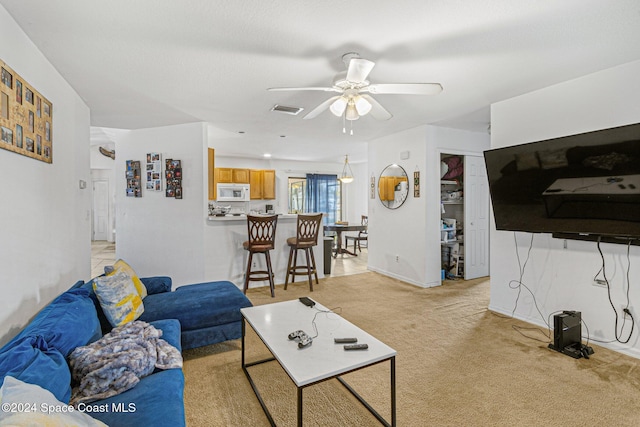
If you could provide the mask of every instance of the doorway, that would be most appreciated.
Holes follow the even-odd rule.
[[[109,181],[105,179],[94,179],[92,182],[93,187],[92,216],[92,241],[105,241],[109,240]]]

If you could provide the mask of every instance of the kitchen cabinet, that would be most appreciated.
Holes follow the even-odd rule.
[[[215,183],[250,183],[249,173],[249,169],[231,168],[215,168]]]
[[[275,199],[275,170],[262,170],[252,169],[249,170],[250,192],[252,200],[269,199]]]
[[[262,191],[263,191],[262,196],[263,199],[276,199],[276,175],[275,170],[264,170],[263,184]]]
[[[215,166],[215,150],[209,147],[208,152],[208,172],[207,176],[208,186],[208,200],[215,200],[217,196],[216,191],[215,172],[214,174]]]
[[[262,190],[264,174],[262,170],[255,170],[253,169],[249,171],[250,191],[250,200],[262,199]]]

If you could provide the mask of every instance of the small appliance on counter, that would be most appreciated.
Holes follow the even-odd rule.
[[[231,208],[231,206],[222,206],[209,203],[208,209],[209,211],[209,216],[224,216],[230,212]]]

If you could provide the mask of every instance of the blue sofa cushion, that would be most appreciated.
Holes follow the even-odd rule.
[[[181,325],[182,331],[186,331],[227,324],[233,322],[241,322],[242,318],[239,309],[243,307],[251,306],[250,302],[246,297],[233,283],[226,281],[217,281],[183,286],[177,288],[174,292],[149,295],[145,298],[145,311],[139,319],[148,322],[159,319],[178,319]]]
[[[154,276],[156,277],[144,278],[140,278],[142,282],[145,286],[147,290],[147,295],[155,294],[160,293],[167,292],[171,292],[172,284],[172,279],[167,276]]]
[[[144,378],[133,388],[121,394],[89,404],[84,408],[84,412],[110,426],[129,427],[148,426],[173,427],[186,425],[183,397],[184,387],[184,376],[181,369],[170,369],[164,371],[160,371]],[[108,411],[100,410],[109,407]]]
[[[78,346],[82,346],[99,339],[102,335],[94,303],[90,297],[90,293],[85,289],[80,288],[70,290],[60,295],[42,310],[36,316],[18,335],[16,339],[28,336],[43,336],[49,348],[56,348],[65,358]]]
[[[149,322],[149,324],[162,331],[162,336],[161,338],[182,352],[181,343],[181,330],[179,321],[175,319],[166,319]]]
[[[56,348],[49,348],[43,336],[26,336],[12,341],[0,350],[0,377],[2,381],[8,375],[27,383],[38,385],[50,391],[60,402],[69,403],[71,393],[71,374],[65,358]]]

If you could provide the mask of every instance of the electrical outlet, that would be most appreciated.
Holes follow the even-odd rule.
[[[256,268],[257,266],[257,264],[254,260],[252,263],[252,268]]]
[[[395,258],[395,260],[398,264],[399,260],[399,255],[396,255]]]
[[[607,287],[607,284],[605,280],[603,279],[594,279],[593,284],[593,286],[602,287]]]

